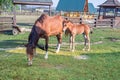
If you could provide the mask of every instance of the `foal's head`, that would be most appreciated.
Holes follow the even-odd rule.
[[[70,20],[69,20],[67,20],[63,22],[63,31],[64,31],[74,25],[73,24]]]

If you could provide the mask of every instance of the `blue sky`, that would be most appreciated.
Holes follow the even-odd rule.
[[[101,4],[105,2],[107,0],[88,0],[89,2],[90,3],[94,3],[92,4],[96,7]],[[53,6],[56,7],[58,3],[59,0],[52,0],[53,2]],[[120,3],[120,0],[118,0],[119,1]]]

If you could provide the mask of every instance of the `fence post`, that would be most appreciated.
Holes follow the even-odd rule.
[[[14,8],[13,15],[14,13],[13,20],[13,25],[16,26],[17,25],[16,22],[16,5],[14,3]]]
[[[114,19],[111,19],[111,26],[113,29],[114,25]]]
[[[68,20],[68,18],[65,18],[65,20]]]
[[[80,24],[82,24],[82,18],[80,18]]]
[[[95,17],[94,22],[94,27],[96,27],[97,19]]]

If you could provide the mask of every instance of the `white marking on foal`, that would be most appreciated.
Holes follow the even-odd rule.
[[[60,44],[58,44],[57,47],[56,53],[58,53],[60,49]]]

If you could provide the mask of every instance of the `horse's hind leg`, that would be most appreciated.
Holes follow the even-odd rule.
[[[58,53],[60,50],[60,46],[62,42],[62,34],[56,36],[58,41],[56,53]]]
[[[48,42],[49,38],[47,37],[45,40],[45,52],[46,50],[45,57],[43,58],[48,59]]]

